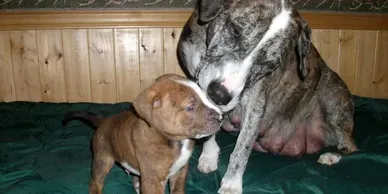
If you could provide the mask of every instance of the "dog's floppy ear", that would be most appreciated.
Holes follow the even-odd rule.
[[[152,123],[152,114],[153,110],[160,108],[162,105],[162,100],[160,96],[158,96],[156,91],[151,88],[148,88],[142,92],[134,99],[133,104],[134,107],[138,115],[147,122],[147,123],[150,127]]]
[[[298,71],[302,80],[304,80],[308,74],[308,69],[306,63],[306,57],[308,53],[310,48],[311,38],[311,30],[307,23],[301,18],[299,18],[299,36],[297,42],[297,48],[296,46],[298,61]]]
[[[199,21],[205,23],[206,23],[214,19],[218,14],[221,10],[222,4],[224,0],[199,0]]]

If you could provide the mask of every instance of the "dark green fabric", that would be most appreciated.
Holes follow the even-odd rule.
[[[86,125],[77,121],[73,121],[66,127],[61,127],[61,119],[66,111],[77,110],[89,110],[97,114],[106,115],[117,113],[130,107],[130,103],[106,104],[76,103],[45,103],[13,102],[11,103],[0,103],[0,193],[19,194],[87,193],[87,188],[90,175],[91,158],[90,141],[94,131]],[[355,140],[361,151],[345,157],[336,165],[330,167],[321,165],[316,162],[318,155],[310,155],[299,159],[272,155],[255,152],[251,155],[244,177],[244,193],[327,193],[331,194],[342,193],[388,193],[388,100],[374,99],[355,97],[356,110],[355,117]],[[221,148],[219,167],[217,171],[207,175],[199,172],[196,167],[200,153],[198,145],[190,161],[191,167],[187,183],[187,193],[191,194],[204,193],[216,193],[221,179],[226,169],[229,156],[233,149],[237,135],[220,132],[217,138]],[[106,178],[104,190],[108,194],[134,193],[131,184],[131,178],[127,176],[121,168],[115,166]],[[330,148],[321,152],[334,149]]]

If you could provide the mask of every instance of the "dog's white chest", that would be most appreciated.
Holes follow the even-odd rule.
[[[179,156],[173,164],[170,169],[169,172],[167,179],[169,178],[180,170],[188,161],[191,156],[192,152],[192,150],[190,147],[190,140],[186,139],[180,142],[182,146],[180,151],[180,155]]]

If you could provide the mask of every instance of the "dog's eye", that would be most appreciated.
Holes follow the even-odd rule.
[[[191,104],[184,109],[187,111],[192,111],[194,108],[194,104]]]

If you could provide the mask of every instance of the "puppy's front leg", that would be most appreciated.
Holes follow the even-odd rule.
[[[216,136],[214,133],[203,145],[203,148],[200,156],[199,159],[197,168],[202,172],[204,173],[208,173],[217,170],[218,166],[218,161],[220,149],[215,139],[215,135]]]
[[[243,118],[242,122],[241,131],[239,135],[234,149],[230,157],[228,166],[225,174],[223,178],[221,183],[221,187],[217,193],[224,194],[241,194],[243,189],[242,186],[243,175],[255,141],[257,136],[258,136],[261,119],[264,113],[265,103],[264,97],[260,96],[252,96],[253,98],[248,99],[248,103],[243,103],[245,104],[243,114]],[[260,94],[265,93],[263,92],[259,92]]]
[[[169,181],[170,185],[170,194],[185,194],[185,188],[187,176],[189,168],[189,162],[179,170],[176,174],[169,178],[171,179]]]
[[[152,174],[150,173],[145,176],[142,174],[140,186],[140,193],[143,194],[164,194],[166,183],[166,181],[159,180],[157,174]]]

